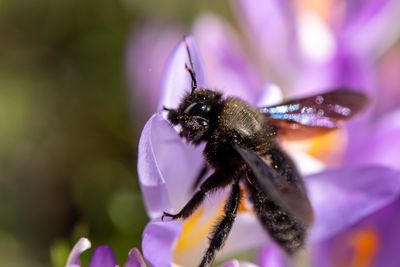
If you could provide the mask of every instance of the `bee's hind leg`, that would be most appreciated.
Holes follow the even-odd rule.
[[[224,208],[224,216],[220,220],[216,226],[210,239],[209,247],[206,252],[199,267],[206,267],[210,265],[214,260],[216,251],[220,250],[223,246],[231,230],[233,224],[236,217],[238,208],[240,203],[241,196],[241,192],[238,179],[235,179],[235,182],[233,183],[231,192],[227,201]]]

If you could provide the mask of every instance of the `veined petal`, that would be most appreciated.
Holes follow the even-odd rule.
[[[158,221],[151,221],[146,227],[143,233],[142,244],[143,254],[146,259],[150,264],[151,266],[164,267],[169,267],[173,266],[173,252],[174,244],[181,231],[181,223],[177,221],[173,221],[165,222],[157,220]]]
[[[230,95],[237,96],[251,103],[254,103],[262,83],[257,75],[257,71],[251,65],[245,56],[237,36],[233,29],[224,21],[216,16],[208,14],[197,19],[194,25],[194,35],[199,45],[204,62],[210,88],[214,88],[222,92],[226,95]]]
[[[165,211],[176,211],[183,207],[190,195],[190,190],[192,183],[201,167],[203,160],[201,155],[202,147],[194,147],[184,143],[177,133],[167,121],[158,114],[154,114],[147,123],[143,129],[139,143],[138,166],[139,180],[141,187],[147,212],[151,218],[159,217]]]
[[[199,87],[207,87],[207,85],[201,61],[193,37],[188,36],[184,39],[176,48],[168,60],[162,81],[161,88],[161,95],[158,107],[159,112],[165,106],[169,108],[176,108],[180,102],[185,93],[186,92],[190,92],[191,88],[191,78],[188,71],[185,70],[185,65],[191,68],[187,49],[187,45],[190,51],[193,65],[196,75],[196,79]]]
[[[137,248],[133,248],[129,253],[128,255],[128,259],[124,266],[127,267],[146,267],[145,261],[144,260],[140,252]]]
[[[109,246],[98,246],[95,250],[91,258],[89,265],[89,267],[115,267],[117,264],[115,256],[112,250]]]
[[[70,253],[66,264],[66,267],[79,267],[81,266],[80,259],[80,254],[91,247],[91,245],[90,241],[86,238],[80,238],[76,244],[75,244]]]
[[[350,167],[337,170],[329,171],[306,177],[306,181],[308,188],[309,196],[315,212],[315,223],[310,233],[310,240],[313,242],[326,239],[351,226],[361,219],[376,211],[396,199],[400,193],[400,172],[385,167],[371,166],[366,166],[362,167]]]

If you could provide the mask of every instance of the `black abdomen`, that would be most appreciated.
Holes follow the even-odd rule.
[[[306,228],[300,224],[291,216],[273,202],[269,200],[265,194],[253,186],[255,185],[249,185],[248,188],[251,192],[250,196],[254,206],[254,209],[261,223],[272,239],[273,239],[280,245],[290,254],[292,254],[299,250],[304,244],[306,236]]]

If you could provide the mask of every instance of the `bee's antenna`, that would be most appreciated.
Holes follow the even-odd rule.
[[[187,39],[187,38],[185,35],[183,38],[184,44],[186,48],[189,60],[189,62],[190,66],[189,67],[186,63],[185,66],[185,68],[189,73],[191,77],[191,89],[192,93],[197,87],[197,84],[196,73],[194,69],[194,65],[193,62],[192,57]]]

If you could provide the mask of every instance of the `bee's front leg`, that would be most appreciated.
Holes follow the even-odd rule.
[[[230,182],[232,178],[225,172],[221,170],[217,170],[211,175],[201,184],[200,188],[181,210],[176,214],[172,214],[164,212],[161,218],[162,221],[166,216],[172,220],[180,219],[184,219],[190,216],[200,205],[203,201],[205,197],[207,192],[226,186]]]

